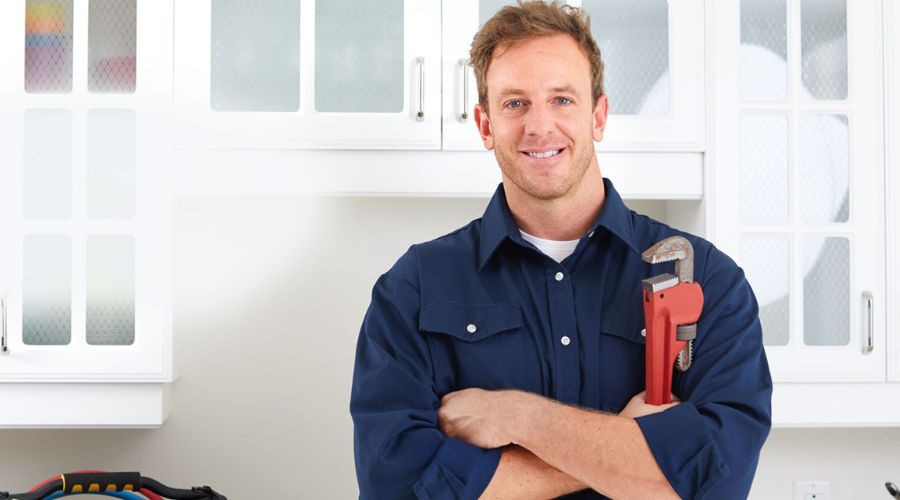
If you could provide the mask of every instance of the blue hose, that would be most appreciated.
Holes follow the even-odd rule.
[[[44,500],[56,499],[65,496],[88,494],[108,496],[132,500],[146,500],[145,496],[126,491],[118,492],[110,491],[78,493],[71,493],[68,495],[64,495],[62,491],[58,491],[45,497]]]

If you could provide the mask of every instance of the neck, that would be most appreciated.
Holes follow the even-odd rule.
[[[514,188],[508,189],[513,185],[504,178],[505,192],[508,206],[518,226],[528,234],[544,239],[561,241],[579,239],[586,233],[599,214],[605,199],[605,191],[599,167],[595,159],[585,173],[583,178],[572,190],[561,197],[548,200],[534,198]]]

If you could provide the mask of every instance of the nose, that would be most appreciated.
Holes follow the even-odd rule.
[[[556,127],[555,122],[555,117],[550,106],[534,105],[529,108],[524,118],[524,132],[526,136],[537,137],[544,137],[552,134]]]

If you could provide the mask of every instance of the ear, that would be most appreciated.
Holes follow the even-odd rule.
[[[602,94],[599,98],[593,112],[592,119],[592,132],[593,140],[597,142],[602,141],[608,114],[608,99],[606,94]]]
[[[487,111],[479,104],[475,104],[473,117],[484,145],[487,150],[491,150],[494,148],[494,144],[490,121]]]

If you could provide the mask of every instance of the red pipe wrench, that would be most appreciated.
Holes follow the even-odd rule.
[[[675,260],[675,275],[666,273],[642,280],[645,326],[646,348],[645,373],[646,377],[646,402],[653,405],[671,403],[673,364],[681,371],[686,371],[691,365],[693,353],[693,340],[696,336],[696,325],[703,307],[703,294],[700,286],[693,281],[693,248],[688,240],[679,236],[665,238],[642,253],[642,260],[652,264]]]

